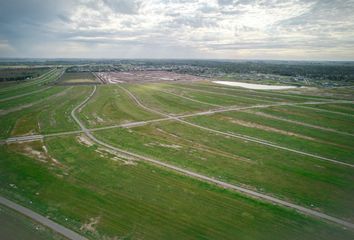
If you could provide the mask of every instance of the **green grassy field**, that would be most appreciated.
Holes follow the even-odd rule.
[[[45,142],[48,152],[44,151],[41,142],[22,144],[13,144],[6,147],[1,147],[0,190],[2,194],[63,224],[89,237],[95,238],[114,237],[137,239],[164,239],[168,238],[179,239],[285,239],[312,239],[316,237],[323,239],[350,239],[354,233],[300,215],[295,212],[247,198],[241,195],[206,184],[142,162],[134,164],[123,156],[116,156],[88,143],[80,143],[74,136],[49,139]],[[41,152],[40,160],[33,158],[33,151]],[[15,184],[16,188],[11,187],[9,183]]]
[[[9,81],[23,81],[35,78],[40,76],[49,70],[49,67],[7,67],[9,68],[4,67],[0,67],[0,82]]]
[[[71,110],[85,98],[91,88],[87,86],[78,86],[74,87],[53,87],[54,91],[60,91],[61,95],[52,97],[43,102],[41,102],[23,110],[10,113],[0,118],[0,137],[4,138],[11,136],[44,133],[51,133],[63,131],[77,130],[78,128],[70,116]],[[36,95],[31,97],[36,99]]]
[[[323,127],[331,128],[337,130],[345,132],[352,134],[354,133],[354,115],[350,116],[351,115],[343,115],[330,113],[326,112],[318,111],[315,109],[311,109],[303,108],[300,106],[285,106],[283,107],[270,108],[259,110],[262,112],[270,114],[281,117],[287,119],[298,121]]]
[[[285,121],[263,116],[259,114],[253,114],[252,111],[248,112],[241,112],[239,111],[213,115],[209,117],[197,117],[186,119],[192,122],[204,126],[226,132],[230,132],[245,135],[272,142],[284,147],[286,147],[301,151],[350,163],[354,163],[353,155],[354,147],[351,143],[354,142],[354,136],[346,135],[345,132],[333,132],[320,129],[309,128],[309,127]]]
[[[134,93],[138,95],[141,100],[148,106],[152,107],[160,111],[165,113],[176,114],[181,114],[201,111],[210,109],[212,107],[207,105],[200,103],[195,102],[159,91],[153,89],[144,85],[130,85],[126,87]]]
[[[6,101],[7,98],[9,98],[23,94],[25,94],[29,93],[33,91],[37,91],[46,87],[48,87],[49,83],[56,81],[61,74],[63,70],[61,69],[52,69],[41,76],[37,78],[27,82],[19,84],[12,84],[12,85],[8,87],[2,88],[2,86],[0,83],[0,102]]]
[[[318,96],[310,95],[305,95],[300,93],[296,94],[290,94],[285,92],[273,91],[269,91],[255,90],[233,87],[228,87],[220,85],[207,82],[205,82],[198,84],[167,84],[170,88],[185,89],[192,89],[213,92],[221,94],[228,94],[237,96],[250,97],[248,98],[258,99],[261,101],[265,100],[276,101],[296,102],[311,101],[317,100],[318,101],[325,101],[332,98],[326,98]]]
[[[354,189],[351,183],[354,179],[353,169],[335,165],[312,158],[278,149],[277,150],[254,143],[232,138],[228,138],[174,122],[156,124],[127,130],[120,129],[101,131],[94,134],[99,138],[116,146],[164,161],[214,177],[221,180],[281,197],[308,207],[313,208],[339,216],[352,219],[354,212],[350,210],[354,199]]]
[[[326,105],[317,105],[311,106],[319,109],[327,110],[329,111],[333,111],[341,113],[354,115],[354,105],[352,104],[328,104]]]
[[[96,93],[92,99],[82,110],[79,115],[82,120],[87,126],[94,127],[112,125],[135,121],[149,120],[154,119],[159,117],[158,115],[145,111],[138,107],[125,91],[117,87],[109,85],[99,87]]]
[[[44,240],[48,239],[57,240],[64,240],[64,238],[59,235],[36,223],[18,213],[11,210],[0,205],[0,239],[13,240],[23,239],[30,240]]]
[[[84,134],[69,134],[45,137],[43,141],[22,142],[0,145],[0,195],[27,207],[91,239],[353,239],[354,230],[299,213],[293,210],[206,183],[122,154],[116,153],[96,144]],[[129,128],[118,127],[102,130],[97,130],[91,133],[105,143],[226,182],[271,196],[354,223],[354,169],[350,167],[243,139],[216,133],[170,119]],[[171,116],[208,111],[219,108],[233,106],[247,107],[281,103],[327,102],[337,99],[348,99],[342,93],[328,92],[322,96],[314,91],[258,91],[222,86],[203,81],[192,83],[159,83],[108,85],[98,85],[95,93],[83,108],[79,109],[76,114],[88,129],[158,119],[166,117],[138,105],[135,101],[120,85],[132,92],[144,106]],[[353,103],[322,104],[267,107],[194,116],[183,118],[188,122],[229,134],[236,134],[346,163],[353,164],[354,150],[353,113]],[[55,86],[45,89],[62,70],[53,70],[41,78],[0,89],[6,96],[0,98],[0,138],[38,134],[62,133],[81,129],[71,116],[71,111],[90,95],[94,86]],[[32,94],[6,100],[14,96],[42,89]],[[23,228],[25,233],[32,224],[27,222]],[[0,219],[12,218],[0,215]],[[0,233],[8,231],[0,227]]]
[[[256,98],[239,94],[238,95],[226,93],[222,93],[206,90],[187,87],[180,87],[176,84],[172,86],[165,84],[151,84],[152,89],[167,91],[174,93],[178,95],[185,96],[195,100],[203,102],[207,104],[215,105],[216,104],[222,106],[246,106],[251,104],[255,105],[265,103],[263,104],[275,102],[273,99]]]
[[[8,101],[0,102],[0,106],[2,111],[5,111],[22,105],[29,104],[39,101],[43,101],[43,99],[50,97],[66,89],[62,87],[52,87],[38,93],[29,95],[14,99],[12,99]]]

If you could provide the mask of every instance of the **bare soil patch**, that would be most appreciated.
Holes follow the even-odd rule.
[[[129,72],[105,72],[95,73],[96,76],[103,82],[108,84],[127,83],[155,82],[176,81],[189,81],[187,82],[196,81],[201,81],[206,79],[201,77],[184,74],[180,74],[172,72],[164,71],[131,71]]]

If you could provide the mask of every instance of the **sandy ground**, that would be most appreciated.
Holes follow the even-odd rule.
[[[176,81],[196,81],[205,80],[203,78],[186,74],[180,74],[172,72],[166,71],[131,71],[129,72],[98,72],[94,74],[101,79],[104,83],[108,83],[113,84],[125,82],[143,82]]]
[[[271,85],[253,84],[240,82],[222,81],[213,81],[213,83],[215,83],[230,86],[236,86],[245,88],[249,89],[260,90],[281,90],[297,88],[298,87],[292,86],[285,86]]]

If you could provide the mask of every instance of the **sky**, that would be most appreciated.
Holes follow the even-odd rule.
[[[0,0],[0,57],[62,58],[182,58],[205,59],[264,59],[287,60],[354,60],[354,0]]]

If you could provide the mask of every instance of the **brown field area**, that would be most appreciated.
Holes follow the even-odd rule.
[[[58,84],[63,85],[71,85],[90,84],[98,84],[100,83],[96,78],[91,72],[79,72],[71,73],[66,72],[62,77],[58,83]]]
[[[164,71],[131,71],[127,72],[105,72],[95,73],[102,82],[107,83],[119,83],[126,82],[130,83],[143,82],[149,82],[172,81],[196,81],[205,80],[204,78],[186,74],[180,74],[172,72]]]

